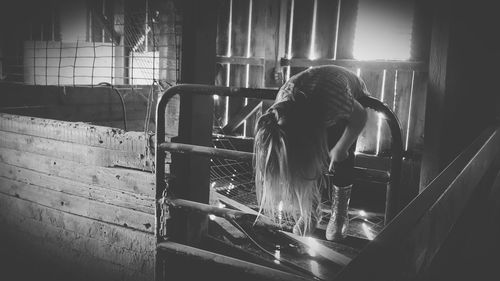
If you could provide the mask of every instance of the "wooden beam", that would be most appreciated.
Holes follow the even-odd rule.
[[[217,56],[216,58],[216,62],[219,63],[226,64],[241,65],[262,66],[262,68],[265,64],[265,58],[251,57],[241,57],[233,56],[229,57],[221,56]]]
[[[129,152],[122,150],[114,150],[97,147],[88,146],[81,144],[73,143],[50,139],[31,136],[2,131],[0,131],[0,147],[21,151],[29,152],[75,162],[104,167],[108,167],[119,166],[133,168],[143,170],[151,170],[152,160],[148,160],[145,153]]]
[[[331,59],[318,59],[314,60],[303,58],[295,58],[291,59],[282,59],[281,62],[282,65],[288,65],[292,67],[305,67],[325,65],[336,65],[344,67],[350,69],[360,68],[364,70],[411,70],[423,72],[427,72],[427,67],[426,63],[422,62],[404,61],[364,61],[348,59],[339,59],[335,60]]]
[[[499,129],[490,128],[484,132],[459,156],[421,193],[386,226],[383,230],[339,275],[336,280],[380,280],[405,278],[409,279],[422,269],[422,265],[429,264],[467,204],[468,200],[492,162],[500,151],[500,133]]]
[[[232,116],[228,123],[222,128],[222,132],[225,134],[230,134],[234,132],[237,128],[243,124],[245,120],[246,120],[251,116],[259,109],[261,105],[261,101],[259,100],[249,100],[247,105],[242,108],[235,116]]]
[[[217,20],[217,6],[209,1],[182,0],[183,18],[183,24],[181,82],[186,83],[196,83],[208,85],[213,85],[215,80]],[[179,142],[206,146],[210,146],[213,126],[213,98],[209,95],[181,96],[179,122]],[[209,203],[209,178],[210,172],[209,159],[196,155],[190,155],[186,157],[178,157],[176,165],[171,169],[176,177],[175,187],[172,191],[179,197],[195,201]],[[178,228],[181,230],[177,236],[181,241],[190,241],[196,244],[207,230],[208,223],[206,217],[193,215],[188,218],[186,226]]]
[[[140,212],[99,202],[90,200],[77,196],[66,194],[39,186],[25,183],[0,177],[0,193],[1,193],[33,202],[62,211],[114,224],[123,226],[150,233],[154,233],[154,216]]]
[[[98,185],[93,185],[81,183],[70,179],[66,179],[32,170],[6,164],[0,162],[0,177],[28,184],[36,185],[42,187],[56,191],[69,194],[96,201],[112,205],[142,212],[153,215],[155,206],[153,197],[144,197],[137,194],[105,188]]]
[[[105,244],[111,244],[118,248],[123,248],[138,253],[150,252],[155,247],[156,242],[152,233],[139,231],[80,216],[66,212],[62,212],[53,208],[47,207],[34,202],[24,200],[0,193],[0,206],[1,214],[9,214],[6,216],[14,216],[21,221],[25,219],[40,221],[49,226],[63,229],[66,231],[75,233],[90,238],[98,240]]]
[[[107,189],[134,194],[138,198],[144,199],[149,198],[153,199],[155,192],[155,183],[153,174],[149,172],[144,172],[130,169],[98,167],[88,164],[65,160],[52,155],[45,156],[36,153],[11,149],[0,147],[0,162],[13,166],[31,170],[64,179],[76,181],[83,184],[96,185]]]

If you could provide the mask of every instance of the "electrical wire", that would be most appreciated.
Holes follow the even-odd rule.
[[[127,130],[127,119],[126,108],[125,103],[123,97],[119,91],[114,86],[107,82],[102,82],[98,83],[98,86],[103,86],[110,87],[119,97],[121,102],[123,115],[124,129],[126,132]]]

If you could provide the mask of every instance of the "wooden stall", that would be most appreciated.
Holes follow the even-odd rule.
[[[126,132],[120,129],[93,125],[79,122],[69,122],[1,113],[0,118],[0,233],[2,244],[2,264],[7,271],[7,276],[17,276],[18,280],[48,277],[54,280],[112,280],[152,280],[154,270],[155,224],[154,207],[155,185],[153,169],[153,159],[149,150],[149,136],[141,132]],[[19,266],[29,265],[30,271]]]

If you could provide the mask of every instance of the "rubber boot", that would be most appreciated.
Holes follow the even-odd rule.
[[[344,187],[339,187],[334,185],[332,192],[332,199],[331,216],[328,223],[325,234],[327,240],[332,241],[339,241],[345,239],[347,235],[347,231],[349,224],[348,210],[352,187],[352,184]]]

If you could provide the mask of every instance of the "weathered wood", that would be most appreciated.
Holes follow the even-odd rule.
[[[134,193],[114,190],[95,185],[85,184],[72,180],[62,178],[20,167],[8,165],[0,162],[0,177],[38,186],[88,199],[97,201],[116,206],[123,207],[128,209],[135,210],[150,214],[154,214],[154,198],[142,196]]]
[[[364,61],[349,59],[339,59],[335,60],[331,59],[322,59],[312,60],[304,58],[295,58],[295,57],[289,60],[282,58],[282,65],[288,65],[292,67],[306,67],[324,65],[336,65],[344,67],[350,69],[355,69],[360,68],[364,70],[384,70],[382,69],[391,70],[412,70],[422,72],[427,72],[427,67],[426,63],[418,61],[379,61],[375,60],[371,61]]]
[[[146,157],[146,153],[134,152],[130,152],[123,150],[114,150],[96,147],[50,139],[31,136],[2,131],[0,131],[0,147],[29,152],[47,156],[50,156],[65,160],[91,165],[106,167],[120,166],[144,170],[151,170],[151,166],[154,162]]]
[[[187,259],[187,261],[208,263],[221,269],[227,268],[246,274],[243,276],[253,276],[259,280],[309,280],[302,277],[292,274],[256,264],[237,259],[222,255],[192,247],[172,242],[164,242],[158,244],[158,249],[164,253],[174,254],[177,258]]]
[[[294,6],[294,17],[293,21],[292,42],[292,52],[291,57],[296,58],[308,58],[310,53],[311,41],[313,18],[313,12],[314,0],[304,0],[302,1],[295,1]]]
[[[210,85],[214,84],[215,72],[215,65],[217,25],[217,8],[210,2],[189,0],[191,1],[182,1],[183,11],[183,41],[181,53],[181,76],[184,83],[196,83]],[[212,143],[213,119],[213,98],[209,96],[181,96],[181,103],[179,121],[179,141],[198,145],[208,146]],[[177,166],[171,169],[176,178],[176,186],[171,190],[183,198],[200,202],[209,202],[209,160],[194,154],[180,159]],[[182,233],[180,238],[194,242],[199,240],[206,231],[208,223],[206,217],[200,216],[189,216],[186,227],[178,226]],[[156,186],[158,199],[161,195],[163,185],[159,181]],[[156,163],[157,171],[163,168],[158,159]],[[157,178],[162,181],[162,176],[158,173]]]
[[[38,186],[25,183],[0,177],[0,192],[8,195],[38,203],[42,205],[66,212],[118,225],[120,225],[147,232],[153,232],[154,220],[154,216],[144,213],[95,201],[90,200],[76,196],[63,193]]]
[[[143,253],[154,249],[156,241],[153,234],[111,224],[65,212],[41,205],[37,203],[19,199],[11,196],[0,193],[0,203],[1,214],[10,214],[11,212],[16,215],[24,217],[27,219],[39,221],[51,226],[92,238],[107,244],[111,244],[118,248],[122,248],[139,253]]]
[[[315,58],[323,58],[330,59],[334,58],[335,52],[335,47],[337,25],[338,6],[340,1],[324,0],[317,0],[317,10],[315,42],[314,41],[315,51],[314,49]]]
[[[149,249],[141,252],[137,252],[116,246],[112,243],[105,243],[99,239],[91,238],[82,234],[66,230],[52,225],[36,219],[31,219],[16,213],[18,209],[9,209],[7,213],[9,226],[18,233],[23,232],[30,235],[40,243],[46,243],[59,246],[66,250],[72,251],[75,250],[79,252],[83,255],[109,262],[150,275],[153,270],[153,256],[154,248]]]
[[[395,78],[395,70],[386,70],[385,73],[384,87],[383,100],[381,97],[381,101],[385,103],[390,110],[394,110]],[[379,151],[385,154],[390,151],[391,141],[391,135],[389,126],[387,126],[385,120],[380,120],[381,125],[380,128],[380,142]]]
[[[0,147],[0,162],[14,166],[32,170],[49,175],[78,182],[121,192],[126,192],[132,194],[138,198],[154,198],[155,191],[154,176],[151,172],[143,172],[129,169],[119,168],[112,168],[98,167],[61,159],[53,156],[45,156],[33,153],[9,149]]]
[[[361,133],[359,137],[358,141],[356,145],[356,149],[361,152],[375,154],[377,151],[377,139],[379,118],[377,113],[369,108],[368,111],[368,119],[364,129]],[[378,99],[381,97],[382,81],[383,76],[382,70],[367,70],[363,69],[361,72],[361,77],[364,81],[368,90],[372,96]]]
[[[126,132],[119,129],[99,126],[82,123],[69,122],[56,120],[15,115],[0,113],[0,130],[15,133],[46,138],[104,148],[117,150],[134,151],[143,151],[149,142],[143,132]]]
[[[451,230],[464,209],[471,195],[499,152],[500,144],[500,138],[498,129],[487,129],[459,156],[422,192],[397,216],[384,229],[340,274],[336,279],[344,280],[403,279],[407,280],[413,278],[430,263]]]
[[[338,33],[338,37],[336,55],[335,59],[353,59],[353,51],[357,14],[358,0],[339,0],[340,4],[340,13]]]
[[[224,57],[228,55],[228,47],[229,33],[228,35],[229,30],[230,10],[231,0],[216,0],[217,10],[217,26],[216,49],[216,54],[220,57]]]
[[[219,63],[228,64],[243,65],[260,66],[264,66],[265,64],[265,59],[262,57],[256,57],[236,56],[227,57],[225,56],[219,56],[216,58],[216,62]]]
[[[284,11],[280,8],[288,3],[285,0],[281,1],[272,1],[254,0],[254,13],[255,17],[264,16],[264,18],[254,18],[255,23],[254,36],[260,38],[260,40],[255,39],[253,42],[254,45],[260,45],[263,40],[265,62],[265,66],[263,72],[262,83],[258,87],[277,87],[281,85],[281,79],[275,79],[275,73],[281,72],[279,63],[279,59],[284,53],[285,35],[286,21],[286,7]],[[281,20],[285,20],[285,24],[282,31]],[[263,21],[265,22],[265,26],[260,23]],[[284,13],[283,18],[281,15],[282,11]]]
[[[61,245],[61,242],[55,243],[33,234],[21,231],[17,228],[5,230],[7,237],[4,242],[9,244],[4,253],[10,255],[12,263],[19,262],[8,269],[6,275],[10,277],[15,276],[21,280],[63,280],[67,279],[76,280],[92,280],[101,281],[117,279],[126,281],[137,280],[152,280],[152,274],[146,274],[119,264],[92,256],[65,245]],[[19,261],[30,265],[29,271],[20,265]],[[13,274],[8,274],[10,270]]]
[[[407,138],[409,114],[410,105],[411,99],[412,86],[413,78],[413,71],[408,71],[398,70],[397,74],[395,104],[395,108],[394,112],[398,118],[402,131],[402,137],[404,148],[406,148],[405,146]]]
[[[411,104],[411,110],[409,123],[408,142],[408,150],[417,155],[421,156],[423,152],[424,140],[425,114],[425,107],[427,96],[427,76],[423,73],[415,72],[414,75],[413,86],[413,90]]]

